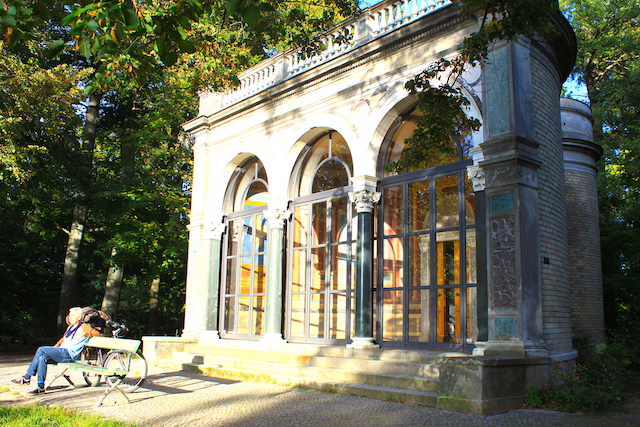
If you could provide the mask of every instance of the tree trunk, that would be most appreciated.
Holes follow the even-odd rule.
[[[150,287],[149,317],[148,328],[148,332],[150,335],[154,335],[158,333],[159,307],[160,276],[156,276],[152,281]]]
[[[85,117],[82,148],[86,156],[83,166],[85,172],[76,184],[80,204],[75,208],[66,251],[57,320],[57,328],[59,332],[63,331],[66,327],[65,319],[69,308],[76,303],[76,291],[78,279],[78,268],[80,256],[80,248],[82,243],[84,228],[87,217],[87,207],[82,203],[87,196],[88,184],[92,181],[93,167],[93,155],[96,134],[99,117],[99,107],[101,99],[101,94],[90,94]]]
[[[123,267],[114,266],[109,268],[106,281],[105,292],[102,303],[101,310],[110,316],[113,317],[117,310],[123,277]],[[115,247],[112,251],[112,258],[116,253]]]

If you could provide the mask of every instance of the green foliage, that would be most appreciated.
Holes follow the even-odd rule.
[[[125,423],[117,421],[104,419],[96,415],[83,414],[66,409],[59,406],[31,405],[29,406],[0,406],[0,425],[7,427],[28,427],[42,425],[54,425],[58,427],[135,427],[134,424]]]
[[[627,346],[616,344],[608,346],[603,344],[598,346],[592,353],[581,357],[575,366],[565,363],[556,365],[548,387],[545,391],[535,388],[527,393],[526,403],[531,406],[538,407],[549,407],[573,412],[582,411],[596,411],[614,408],[620,404],[628,394],[626,390],[629,384],[629,367],[634,356]]]
[[[450,149],[452,140],[465,141],[482,126],[480,121],[466,115],[469,103],[458,84],[465,71],[479,65],[486,59],[493,44],[497,42],[515,40],[520,36],[531,37],[553,37],[555,30],[550,15],[557,10],[557,3],[549,0],[520,0],[514,1],[492,0],[464,0],[462,4],[462,13],[473,15],[481,14],[482,20],[478,31],[465,38],[457,54],[452,58],[442,58],[432,64],[425,70],[407,83],[406,87],[412,95],[417,95],[418,107],[423,113],[412,136],[405,141],[407,145],[400,160],[388,165],[388,169],[398,172],[408,169],[425,166],[427,157]]]
[[[640,333],[637,326],[640,322],[640,187],[639,175],[640,139],[640,5],[636,0],[562,0],[561,5],[573,26],[578,39],[578,55],[573,79],[585,83],[594,119],[594,140],[603,147],[604,153],[599,163],[598,190],[600,199],[601,239],[605,317],[609,337],[619,341],[624,338],[630,344],[640,341]]]

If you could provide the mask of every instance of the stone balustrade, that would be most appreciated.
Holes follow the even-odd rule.
[[[392,0],[382,2],[366,10],[360,15],[354,19],[345,21],[342,25],[323,35],[319,39],[317,44],[321,48],[309,53],[301,48],[295,49],[278,54],[264,61],[239,75],[240,85],[234,90],[223,95],[220,107],[225,108],[265,89],[315,67],[387,33],[453,3],[451,0],[408,0],[396,1]]]

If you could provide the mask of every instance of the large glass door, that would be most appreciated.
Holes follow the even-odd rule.
[[[383,346],[459,350],[471,347],[477,336],[476,305],[477,276],[476,271],[476,243],[475,198],[471,184],[466,175],[466,162],[424,171],[391,177],[383,181],[380,215],[378,219],[378,278],[377,282],[378,318],[378,340]]]
[[[263,324],[265,308],[266,276],[267,222],[262,212],[229,220],[227,224],[228,232],[227,245],[225,249],[224,282],[221,316],[220,322],[221,326],[220,333],[223,338],[256,338],[263,334]]]
[[[346,195],[339,196],[319,198],[294,205],[292,228],[289,235],[289,276],[287,288],[287,308],[286,337],[291,342],[307,342],[344,344],[351,335],[353,311],[354,255],[355,240],[351,230],[354,219],[354,212]]]

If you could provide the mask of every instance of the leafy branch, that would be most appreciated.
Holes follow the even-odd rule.
[[[466,71],[480,64],[487,59],[492,46],[495,42],[516,40],[520,36],[531,37],[538,35],[545,37],[554,35],[555,28],[549,18],[551,13],[557,9],[557,3],[551,0],[462,0],[461,13],[475,16],[482,10],[480,27],[478,31],[465,38],[456,56],[451,59],[443,58],[429,65],[427,69],[406,83],[405,88],[418,99],[418,108],[422,113],[416,123],[416,128],[412,136],[405,141],[406,146],[400,159],[388,165],[386,169],[398,173],[410,168],[426,167],[429,156],[439,153],[450,153],[454,141],[468,141],[470,136],[481,127],[480,121],[466,115],[470,102],[464,95],[460,86],[456,84]]]

